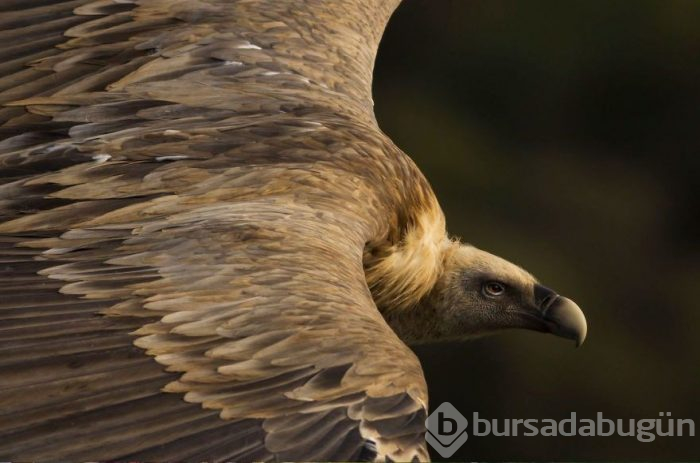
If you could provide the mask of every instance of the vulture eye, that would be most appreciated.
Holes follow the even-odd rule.
[[[496,296],[501,296],[505,291],[505,285],[499,282],[495,281],[491,281],[484,283],[482,289],[485,295],[493,297]]]

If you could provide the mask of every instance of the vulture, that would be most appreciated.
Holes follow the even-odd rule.
[[[0,4],[0,135],[0,458],[13,460],[226,461],[309,460],[428,460],[424,423],[429,412],[427,389],[419,361],[408,345],[423,342],[462,339],[513,327],[537,330],[583,342],[587,322],[577,304],[545,287],[519,266],[449,237],[437,198],[417,166],[379,129],[373,111],[371,85],[374,60],[384,27],[400,0],[3,0]]]

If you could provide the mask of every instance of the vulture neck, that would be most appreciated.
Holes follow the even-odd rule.
[[[417,214],[411,224],[408,225],[399,243],[379,245],[365,254],[365,271],[368,284],[377,307],[387,320],[397,315],[418,310],[422,299],[430,293],[443,271],[446,259],[459,244],[449,239],[446,232],[444,214],[435,200],[430,207]]]

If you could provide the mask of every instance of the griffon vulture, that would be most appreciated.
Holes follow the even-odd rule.
[[[380,36],[398,0],[5,0],[1,1],[0,144],[0,458],[18,460],[129,460],[152,461],[428,459],[423,434],[429,399],[419,362],[405,343],[465,337],[507,328],[524,328],[550,332],[582,342],[586,332],[585,319],[576,304],[539,285],[531,275],[507,261],[447,237],[442,209],[421,171],[377,128],[371,94],[372,68]]]

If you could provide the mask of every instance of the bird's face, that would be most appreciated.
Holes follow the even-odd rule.
[[[481,335],[509,328],[521,328],[547,332],[574,340],[579,346],[585,338],[587,329],[586,320],[580,308],[572,301],[539,284],[534,277],[519,267],[503,259],[468,245],[459,245],[447,259],[444,272],[430,296],[430,304],[438,321],[436,328],[441,338],[462,338]]]

